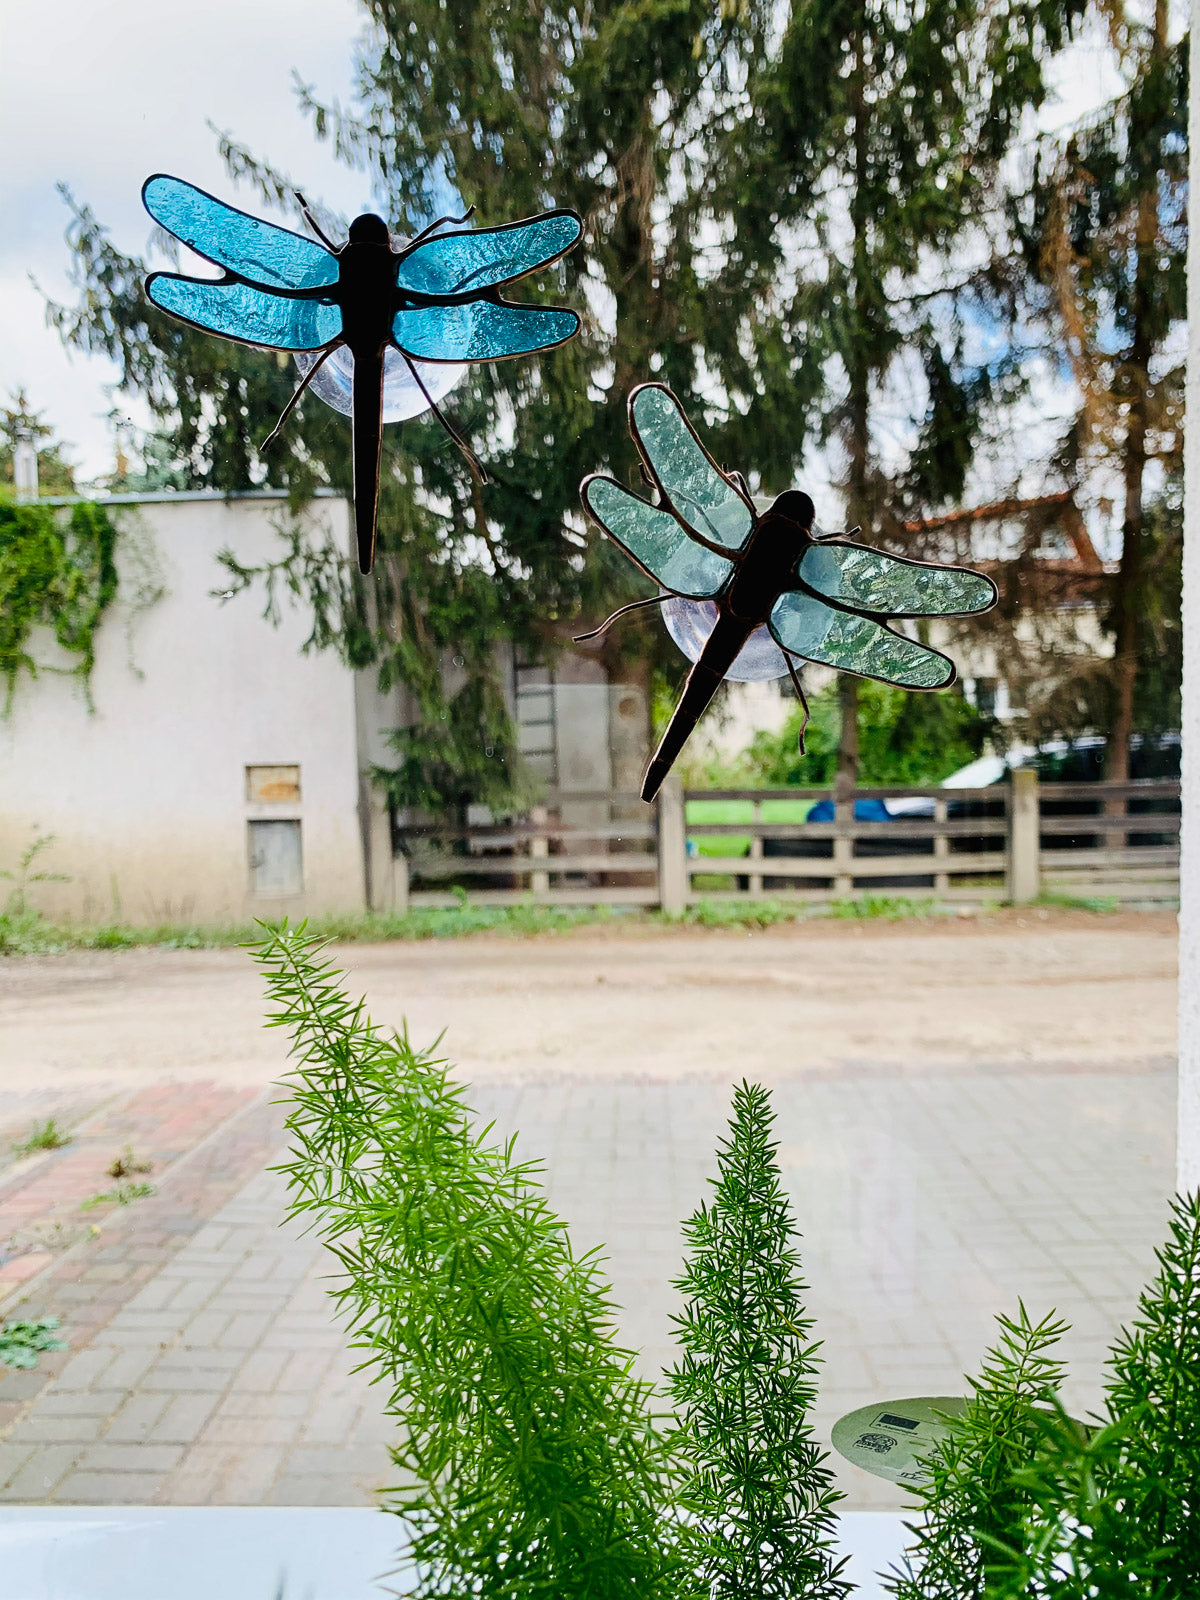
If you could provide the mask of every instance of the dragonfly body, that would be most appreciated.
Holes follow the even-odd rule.
[[[343,339],[354,358],[352,401],[352,460],[356,536],[362,569],[369,572],[374,543],[382,437],[385,354],[391,338],[395,284],[395,259],[386,222],[370,212],[357,218],[350,226],[347,243],[337,252],[340,270],[336,296],[342,312]],[[365,548],[368,552],[365,566],[361,557]]]
[[[589,514],[661,590],[658,597],[715,604],[716,619],[697,653],[678,705],[644,778],[643,799],[652,800],[696,723],[756,629],[766,627],[800,690],[794,662],[810,661],[912,689],[929,690],[951,685],[956,671],[948,657],[889,625],[897,618],[963,615],[987,610],[997,599],[991,579],[965,568],[920,562],[878,551],[844,537],[815,537],[813,501],[799,489],[784,492],[760,515],[741,479],[718,469],[668,388],[655,383],[635,388],[629,399],[631,432],[661,499],[653,506],[602,474],[585,479],[580,492]]]
[[[795,569],[810,541],[815,512],[811,499],[801,491],[790,490],[781,495],[753,527],[740,561],[735,565],[715,597],[718,617],[698,659],[693,664],[674,712],[644,778],[643,799],[652,799],[694,728],[754,631],[769,622],[771,610]]]
[[[285,418],[327,355],[344,345],[353,357],[352,407],[355,522],[360,568],[368,573],[374,554],[385,366],[389,350],[399,352],[428,403],[447,427],[419,372],[422,364],[497,360],[553,347],[574,336],[580,321],[574,312],[514,303],[501,298],[501,288],[557,260],[577,242],[582,226],[576,213],[562,210],[498,227],[439,233],[445,219],[408,242],[394,241],[383,218],[367,212],[355,219],[343,246],[328,246],[243,213],[177,178],[155,174],[142,188],[149,214],[180,241],[224,271],[219,279],[197,279],[174,273],[153,273],[146,281],[147,298],[181,321],[244,343],[288,351],[320,353],[284,414]]]

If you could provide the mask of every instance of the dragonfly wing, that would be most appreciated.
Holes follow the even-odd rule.
[[[328,301],[286,298],[239,282],[214,282],[197,280],[173,274],[155,273],[146,282],[146,295],[157,307],[192,325],[252,345],[299,351],[319,349],[338,337],[342,329],[341,309]]]
[[[632,494],[611,478],[595,476],[585,479],[580,491],[585,507],[600,526],[649,577],[679,596],[694,599],[710,598],[717,593],[732,569],[733,563],[693,540],[675,517]]]
[[[482,300],[456,305],[424,307],[399,311],[393,319],[393,336],[400,349],[415,359],[445,362],[462,362],[494,360],[554,347],[573,337],[581,322],[574,312]]]
[[[634,389],[629,402],[632,434],[650,470],[668,502],[685,522],[711,543],[732,551],[741,550],[754,526],[755,513],[751,502],[717,467],[703,447],[671,391],[661,384],[646,384]]]
[[[966,568],[925,563],[892,555],[844,539],[815,543],[805,552],[799,567],[799,576],[807,587],[842,604],[885,616],[908,617],[960,615],[986,611],[997,602],[997,588],[988,577]]]
[[[939,652],[903,636],[870,617],[834,609],[813,595],[789,590],[773,605],[768,627],[777,643],[784,649],[813,662],[911,689],[940,689],[952,683],[956,675],[953,662]]]
[[[562,210],[492,228],[467,230],[437,236],[416,245],[400,257],[397,269],[397,287],[422,295],[435,296],[475,293],[512,282],[557,260],[579,240],[582,224],[574,211]]]
[[[268,287],[280,287],[295,290],[333,286],[338,281],[340,269],[337,257],[318,243],[276,225],[260,220],[229,206],[195,186],[166,175],[154,175],[144,183],[142,194],[146,209],[161,226],[202,257],[251,282]]]

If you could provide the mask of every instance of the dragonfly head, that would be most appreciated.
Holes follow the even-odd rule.
[[[797,524],[807,533],[811,531],[815,518],[815,507],[810,497],[802,491],[791,489],[777,496],[770,509],[770,514]]]
[[[389,244],[390,240],[389,230],[385,221],[376,214],[367,213],[359,216],[350,224],[348,238],[351,243]]]

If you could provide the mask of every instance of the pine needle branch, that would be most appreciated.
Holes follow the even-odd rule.
[[[693,1472],[682,1499],[702,1534],[701,1575],[709,1595],[727,1600],[840,1600],[850,1592],[833,1554],[834,1506],[840,1497],[808,1420],[816,1397],[817,1346],[806,1309],[791,1206],[780,1179],[776,1147],[770,1136],[774,1115],[766,1089],[744,1083],[735,1091],[729,1134],[720,1146],[713,1198],[683,1226],[689,1254],[677,1286],[688,1299],[683,1315],[675,1319],[683,1357],[669,1375],[669,1389],[684,1419]]]
[[[686,1592],[674,1504],[673,1433],[651,1410],[651,1387],[634,1377],[634,1355],[612,1339],[613,1305],[595,1254],[574,1255],[563,1225],[544,1203],[537,1166],[476,1128],[444,1061],[413,1047],[405,1033],[383,1033],[342,989],[342,974],[321,958],[322,942],[285,925],[270,931],[258,953],[273,1007],[269,1022],[292,1036],[290,1155],[282,1167],[290,1189],[290,1210],[330,1246],[341,1267],[333,1292],[353,1339],[401,1428],[393,1456],[406,1485],[389,1491],[388,1507],[409,1520],[419,1597],[485,1595],[491,1600],[653,1600]]]

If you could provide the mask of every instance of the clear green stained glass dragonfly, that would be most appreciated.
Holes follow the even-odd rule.
[[[722,680],[790,675],[808,716],[795,662],[805,660],[918,691],[952,685],[957,674],[950,658],[889,626],[889,620],[965,615],[986,611],[996,603],[997,590],[988,577],[965,568],[924,563],[878,551],[843,536],[821,537],[814,532],[814,505],[807,494],[791,488],[760,514],[742,476],[717,469],[672,393],[662,384],[646,384],[634,390],[629,399],[630,429],[660,503],[649,504],[606,475],[590,475],[580,487],[584,506],[599,526],[660,589],[660,594],[624,607],[582,640],[599,636],[618,615],[661,602],[672,636],[694,662],[675,712],[647,769],[641,797],[651,801]]]
[[[310,382],[321,397],[352,416],[355,518],[359,565],[369,573],[374,555],[382,423],[431,409],[472,460],[471,454],[437,407],[437,397],[447,392],[469,362],[498,360],[556,347],[577,333],[580,318],[570,310],[517,304],[501,298],[500,289],[556,261],[578,242],[582,221],[572,210],[555,210],[512,224],[444,233],[437,230],[464,219],[441,218],[410,241],[394,240],[382,218],[365,213],[351,224],[347,241],[338,247],[325,236],[299,197],[305,216],[323,244],[248,215],[180,179],[160,174],[147,179],[141,194],[150,216],[187,247],[223,270],[223,277],[208,280],[157,271],[145,281],[150,302],[185,323],[247,344],[294,352],[305,375],[279,421],[283,423]],[[318,374],[343,362],[343,389]],[[352,358],[351,372],[345,373],[345,352]]]

